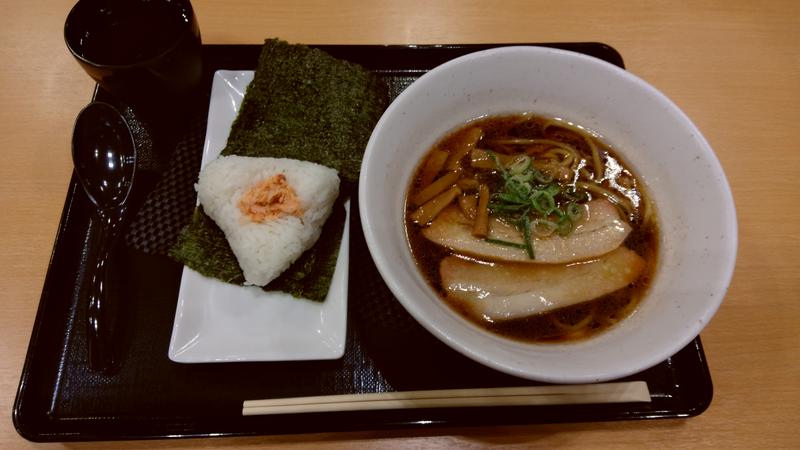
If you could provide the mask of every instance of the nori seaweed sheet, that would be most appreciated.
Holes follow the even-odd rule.
[[[342,199],[351,193],[358,178],[363,153],[373,128],[388,104],[388,89],[381,79],[357,65],[333,58],[323,51],[272,39],[265,41],[254,78],[248,89],[222,155],[233,155],[290,158],[310,161],[337,169],[342,182],[339,197],[318,241],[274,281],[265,286],[264,290],[278,290],[315,301],[324,301],[334,271],[345,218]],[[173,258],[204,275],[235,284],[243,284],[244,277],[224,234],[199,207],[188,226],[183,229],[176,244],[169,253]]]
[[[262,156],[282,157],[306,160],[337,169],[342,179],[353,183],[357,181],[364,150],[374,127],[388,103],[388,89],[382,80],[359,66],[333,58],[322,51],[298,45],[292,45],[276,40],[267,40],[261,54],[256,74],[248,89],[239,113],[232,127],[223,155]]]

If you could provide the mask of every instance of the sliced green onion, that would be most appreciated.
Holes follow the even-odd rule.
[[[544,216],[549,216],[556,207],[555,198],[545,190],[534,191],[534,192],[531,198],[531,205],[536,211],[540,213]]]
[[[508,190],[521,193],[525,195],[529,194],[531,190],[531,186],[529,182],[524,182],[522,177],[509,176],[506,180],[506,185],[505,183],[506,190]]]
[[[531,225],[530,220],[527,214],[522,217],[522,222],[523,234],[525,245],[525,249],[530,259],[535,259],[531,238]]]
[[[510,178],[510,180],[516,183],[520,183],[529,184],[533,178],[533,175],[530,171],[528,172],[512,175]]]
[[[535,170],[533,176],[535,181],[536,181],[542,184],[547,184],[553,181],[554,177],[550,174],[545,173],[541,171]]]
[[[531,166],[531,158],[527,155],[518,155],[507,168],[508,171],[512,176],[521,174],[527,171]]]
[[[582,218],[584,212],[584,208],[576,203],[569,203],[566,207],[566,212],[570,219],[574,222],[576,222]]]
[[[526,196],[522,196],[515,193],[496,193],[495,198],[507,203],[522,204],[527,203]]]
[[[521,249],[526,249],[526,246],[523,244],[506,241],[502,240],[489,238],[485,238],[484,241],[492,244],[510,247]]]
[[[490,203],[489,206],[493,213],[498,212],[516,212],[521,211],[526,209],[530,206],[526,204],[508,204],[494,203]]]
[[[569,217],[566,215],[558,219],[556,232],[558,235],[563,237],[568,235],[572,232],[573,224]]]
[[[532,223],[532,231],[539,237],[547,237],[553,234],[556,230],[558,226],[557,223],[550,220],[544,219],[535,219]]]
[[[544,191],[548,193],[549,195],[554,197],[561,192],[561,188],[558,184],[554,183],[552,183],[545,187]]]
[[[488,207],[491,214],[503,217],[522,231],[525,238],[525,249],[531,258],[534,258],[531,234],[540,237],[551,236],[555,233],[564,237],[574,230],[575,223],[582,218],[585,213],[582,203],[591,198],[584,189],[577,190],[575,186],[565,185],[555,181],[552,174],[533,167],[533,157],[526,155],[509,156],[511,163],[502,164],[500,155],[487,151],[488,156],[495,164],[500,183],[491,195]]]
[[[522,197],[526,198],[530,195],[532,188],[530,184],[526,183],[521,183],[515,182],[513,176],[510,180],[509,186],[511,190]]]

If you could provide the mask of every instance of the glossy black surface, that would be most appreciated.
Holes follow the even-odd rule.
[[[87,344],[89,368],[98,371],[110,371],[113,364],[111,323],[114,318],[109,312],[114,297],[110,285],[115,282],[109,276],[110,258],[128,214],[127,199],[131,190],[137,163],[136,144],[129,128],[121,114],[110,104],[94,101],[80,112],[74,126],[72,142],[72,155],[76,175],[86,194],[96,207],[95,219],[98,224],[90,239],[90,244],[95,248],[94,257],[85,295],[87,306],[86,322],[88,339]]]
[[[167,117],[161,112],[175,109],[191,95],[195,93],[202,79],[202,54],[200,28],[189,0],[81,0],[73,7],[65,20],[64,37],[67,47],[83,69],[104,89],[131,104],[136,104],[152,123]]]
[[[357,209],[357,199],[353,199],[351,217],[348,329],[345,357],[336,361],[176,365],[167,356],[182,267],[157,251],[143,251],[134,245],[120,246],[116,273],[126,273],[119,284],[123,298],[115,343],[120,362],[113,373],[104,374],[90,371],[85,363],[85,332],[80,325],[86,312],[76,299],[77,286],[87,273],[92,207],[74,179],[70,186],[49,270],[46,279],[13,414],[16,429],[28,439],[42,441],[271,434],[442,426],[470,426],[687,417],[703,413],[712,399],[711,380],[699,338],[664,363],[625,379],[647,381],[653,402],[620,404],[426,409],[241,417],[242,400],[261,398],[428,389],[534,385],[538,384],[509,376],[477,364],[453,351],[425,331],[399,305],[381,279],[365,246]],[[494,46],[322,46],[332,55],[362,64],[386,79],[394,96],[425,71],[456,56]],[[172,132],[177,147],[173,161],[201,150],[211,76],[215,69],[254,69],[261,46],[204,46],[204,98],[199,98],[193,125],[177,127]],[[130,199],[131,209],[143,204],[162,212],[164,199],[152,201],[151,193],[159,183],[159,171],[140,171]],[[622,66],[620,55],[608,46],[590,43],[548,45],[587,53]],[[181,205],[194,206],[191,186],[184,186]],[[199,158],[187,158],[190,178],[199,170]],[[110,100],[102,90],[96,97]]]
[[[111,105],[101,102],[93,102],[85,107],[76,118],[72,139],[72,157],[77,176],[90,199],[101,209],[113,209],[122,205],[129,194],[136,167],[136,150],[134,141],[129,128],[121,114]]]

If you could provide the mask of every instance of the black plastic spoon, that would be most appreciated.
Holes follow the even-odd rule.
[[[127,212],[126,201],[130,192],[136,168],[136,149],[130,129],[121,114],[108,103],[94,102],[85,107],[79,114],[75,123],[72,140],[72,155],[76,175],[88,197],[97,207],[98,227],[93,227],[92,245],[98,250],[93,253],[96,257],[91,274],[91,282],[88,289],[87,334],[88,362],[91,370],[106,371],[111,368],[113,361],[109,318],[106,312],[108,308],[108,259],[114,247]]]

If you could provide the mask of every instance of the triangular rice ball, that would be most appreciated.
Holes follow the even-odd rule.
[[[222,230],[243,272],[247,284],[263,286],[277,277],[293,263],[301,254],[315,243],[338,195],[339,179],[336,170],[314,163],[290,159],[232,156],[223,156],[209,163],[204,167],[195,186],[199,200],[205,212]]]

